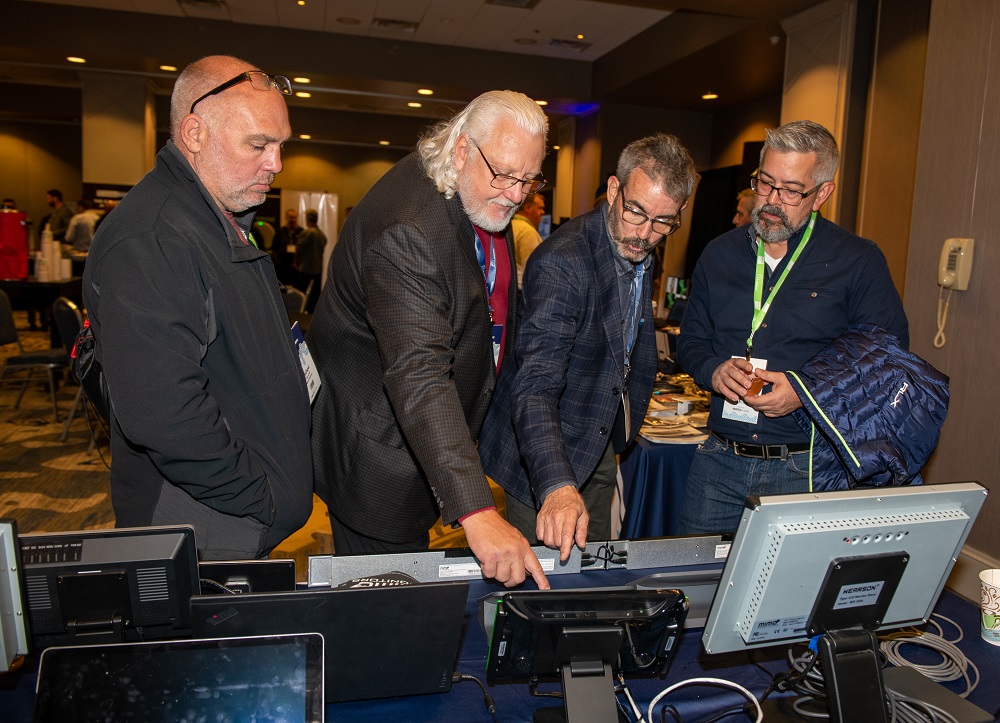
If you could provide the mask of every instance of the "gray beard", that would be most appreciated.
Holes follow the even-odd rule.
[[[751,213],[751,222],[757,236],[767,243],[781,243],[785,242],[805,225],[808,217],[804,219],[796,228],[791,225],[785,212],[780,207],[771,205],[764,205],[754,209]],[[781,219],[781,223],[769,225],[759,217],[765,212],[769,214],[777,216]]]

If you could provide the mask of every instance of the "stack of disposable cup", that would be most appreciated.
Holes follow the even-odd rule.
[[[63,258],[60,262],[60,269],[61,273],[60,275],[62,280],[69,280],[72,276],[72,259],[67,258]]]
[[[50,275],[48,272],[46,251],[44,249],[36,252],[35,265],[35,277],[37,281],[42,282],[50,281]]]
[[[36,279],[45,282],[61,280],[61,251],[59,243],[53,239],[50,228],[47,224],[41,238],[40,259],[36,257]]]

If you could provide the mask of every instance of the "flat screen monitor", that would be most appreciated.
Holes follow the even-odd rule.
[[[29,652],[29,636],[24,607],[24,588],[21,572],[20,557],[16,523],[13,519],[0,519],[0,672],[11,669],[15,660]]]
[[[520,680],[530,682],[541,676],[558,675],[562,678],[565,719],[571,723],[617,720],[613,674],[647,673],[664,675],[671,663],[688,608],[684,593],[674,589],[637,590],[633,587],[535,591],[515,591],[484,598],[481,609],[489,642],[486,679],[491,683],[503,680]],[[487,611],[493,607],[492,626]]]
[[[551,214],[543,214],[540,220],[537,230],[542,239],[546,239],[552,232],[552,218]]]
[[[323,642],[321,634],[245,637],[204,640],[182,640],[47,648],[40,658],[33,723],[63,723],[70,721],[285,721],[292,723],[322,722],[324,718],[323,681]]]
[[[986,489],[974,482],[926,486],[858,489],[817,493],[748,497],[701,639],[709,654],[806,641],[818,635],[828,691],[850,687],[852,700],[862,700],[865,684],[880,679],[876,650],[862,651],[854,659],[874,663],[857,680],[837,670],[838,655],[830,645],[848,633],[857,634],[854,644],[866,648],[875,644],[874,631],[922,623],[928,619],[986,497]],[[849,708],[853,701],[831,697],[831,707]]]
[[[59,645],[80,645],[190,636],[189,598],[199,590],[198,567],[194,528],[185,526],[127,528],[68,532],[23,534],[19,538],[33,646],[37,648]]]
[[[384,587],[320,588],[283,593],[196,596],[191,598],[193,634],[197,637],[211,637],[306,632],[320,632],[326,641],[326,700],[333,702],[446,692],[450,689],[460,642],[469,584],[466,580]]]

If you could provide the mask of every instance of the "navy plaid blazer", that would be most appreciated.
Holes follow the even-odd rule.
[[[582,485],[594,471],[612,435],[621,402],[624,368],[623,320],[627,311],[621,308],[614,251],[606,229],[606,205],[565,223],[531,254],[525,270],[514,353],[505,359],[492,403],[479,438],[479,450],[485,472],[515,499],[538,508],[548,493],[566,484]],[[622,451],[638,432],[651,395],[657,361],[651,299],[652,273],[646,272],[643,282],[639,331],[632,350],[629,388],[631,427],[616,443],[616,452]]]

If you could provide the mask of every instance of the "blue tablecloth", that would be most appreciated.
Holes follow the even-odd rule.
[[[620,469],[624,485],[624,495],[626,511],[620,535],[622,539],[634,539],[677,535],[680,509],[687,477],[697,448],[697,444],[660,444],[638,437],[636,441],[620,458]]]

